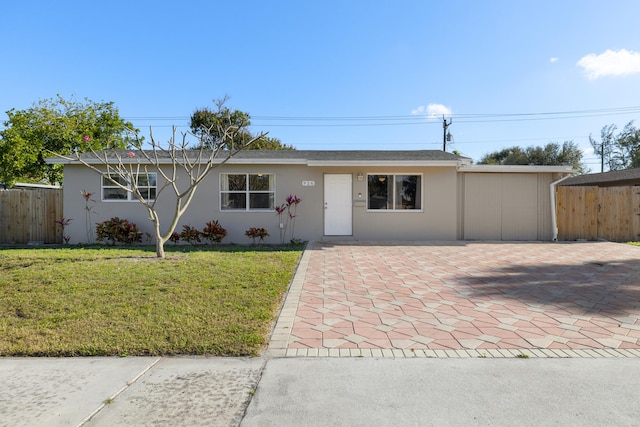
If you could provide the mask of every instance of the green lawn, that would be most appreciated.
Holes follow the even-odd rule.
[[[155,258],[155,247],[81,247],[0,249],[0,356],[163,355],[190,354],[225,356],[255,356],[265,347],[270,329],[301,254],[302,247],[284,247],[280,248],[227,246],[198,248],[166,245],[167,257],[164,261]]]

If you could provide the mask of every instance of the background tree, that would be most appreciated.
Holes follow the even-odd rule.
[[[176,132],[174,127],[173,135],[167,145],[163,146],[155,141],[152,133],[150,137],[150,149],[146,150],[141,149],[142,145],[140,140],[133,141],[136,148],[129,150],[108,150],[98,152],[94,150],[84,154],[75,151],[71,156],[60,155],[59,157],[79,162],[109,180],[111,184],[133,195],[146,209],[153,224],[156,244],[156,254],[158,258],[165,258],[164,245],[171,237],[181,217],[189,206],[199,185],[213,169],[223,164],[239,151],[262,139],[265,135],[260,133],[247,141],[245,128],[234,125],[229,110],[216,111],[221,119],[213,124],[211,132],[216,134],[216,142],[210,149],[205,143],[211,136],[206,131],[199,135],[198,149],[188,150],[187,134],[182,134],[182,142],[176,142]],[[156,205],[166,192],[175,195],[175,207],[167,228],[162,230],[160,223],[164,224],[165,218],[161,219]],[[149,182],[149,173],[157,173],[157,188],[155,198],[151,200],[138,188],[137,182]],[[219,154],[224,151],[222,161],[217,160]],[[230,115],[225,116],[225,111]]]
[[[22,110],[12,109],[6,112],[8,120],[4,122],[4,128],[0,133],[0,181],[13,185],[16,181],[37,182],[56,184],[62,182],[62,165],[47,165],[44,160],[52,152],[63,154],[93,150],[124,148],[132,142],[129,138],[127,130],[133,130],[132,124],[121,118],[113,102],[94,102],[87,99],[83,102],[72,99],[66,100],[58,95],[53,99],[41,100],[28,109]]]
[[[629,121],[622,131],[616,134],[617,126],[612,124],[605,126],[601,129],[601,136],[599,142],[590,135],[589,139],[595,153],[601,160],[601,172],[604,172],[605,165],[612,171],[640,167],[640,130],[633,126],[634,121]]]
[[[278,139],[264,136],[256,139],[248,129],[251,124],[249,114],[238,110],[232,110],[223,106],[227,98],[216,101],[217,109],[202,108],[195,111],[190,118],[190,131],[198,138],[199,142],[209,148],[216,148],[221,142],[221,137],[217,129],[239,128],[244,130],[232,143],[240,146],[246,146],[247,141],[255,141],[246,149],[257,150],[291,150],[296,149],[292,146],[284,144]],[[226,149],[236,149],[236,146],[230,146]]]
[[[582,162],[583,153],[575,143],[571,141],[566,141],[561,145],[553,141],[542,147],[538,146],[532,146],[525,148],[515,146],[484,155],[479,162],[479,164],[499,165],[560,165],[571,166],[580,174],[584,173],[588,170]]]

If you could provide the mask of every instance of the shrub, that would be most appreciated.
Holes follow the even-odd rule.
[[[222,241],[227,234],[227,230],[222,227],[216,219],[215,221],[211,221],[207,222],[205,227],[201,234],[203,238],[207,239],[213,243],[218,243]]]
[[[71,238],[71,236],[67,235],[65,235],[64,231],[66,226],[68,226],[72,220],[73,219],[68,219],[63,216],[59,219],[54,221],[55,223],[61,227],[62,233],[62,237],[64,244],[68,244]]]
[[[135,223],[132,223],[125,219],[121,219],[117,217],[114,217],[106,221],[96,224],[96,237],[99,242],[105,241],[109,244],[114,245],[117,243],[131,244],[141,242],[142,238],[142,234]]]
[[[268,231],[264,228],[258,228],[252,227],[247,230],[246,229],[245,235],[253,239],[253,243],[255,244],[256,238],[259,238],[260,243],[261,242],[263,241],[265,237],[269,236],[269,235]]]
[[[173,232],[169,238],[169,240],[175,244],[177,244],[181,237],[179,233],[175,232]]]
[[[295,220],[296,216],[297,206],[301,201],[301,199],[294,195],[289,195],[283,204],[275,207],[275,210],[279,220],[280,236],[281,244],[284,244],[287,229],[291,224],[290,233],[290,240],[291,244],[298,244],[300,241],[294,237]],[[282,220],[284,215],[284,221]]]
[[[193,245],[197,243],[201,243],[202,233],[194,227],[187,225],[183,225],[183,230],[180,234],[180,238],[185,241]]]

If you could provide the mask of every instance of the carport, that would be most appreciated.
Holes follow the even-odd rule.
[[[459,169],[459,238],[465,240],[528,241],[550,241],[553,237],[553,205],[551,201],[551,184],[572,172],[571,167],[559,166],[502,166],[480,165],[478,166],[464,166]]]

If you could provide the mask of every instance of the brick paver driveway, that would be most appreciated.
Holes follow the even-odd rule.
[[[640,247],[608,242],[571,243],[497,243],[477,242],[361,243],[316,243],[307,248],[272,339],[272,346],[290,349],[426,349],[434,350],[461,349],[640,349]]]

